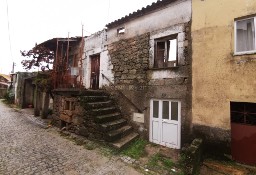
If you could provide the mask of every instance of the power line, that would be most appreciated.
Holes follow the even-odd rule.
[[[9,43],[9,44],[11,56],[12,61],[13,61],[12,50],[11,39],[10,32],[10,28],[9,15],[8,1],[6,0],[7,14],[8,28]]]

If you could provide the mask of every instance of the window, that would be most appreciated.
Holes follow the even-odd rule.
[[[125,33],[125,27],[121,27],[117,29],[117,35],[121,35]]]
[[[71,111],[75,110],[75,105],[74,101],[65,101],[65,110],[70,110]]]
[[[256,17],[252,17],[247,19],[237,20],[235,22],[235,54],[241,54],[252,53],[256,52],[256,42],[255,37],[256,31],[255,33],[256,23]]]
[[[178,62],[177,57],[177,48],[178,50],[177,43],[177,35],[175,35],[173,36],[168,37],[161,39],[157,39],[155,42],[155,55],[154,64],[154,68],[159,68],[172,67],[176,67]]]
[[[238,123],[248,125],[256,125],[256,103],[237,102],[236,102],[232,102],[230,103],[231,121],[233,123]]]
[[[154,100],[153,103],[153,118],[160,118],[159,113],[160,110],[161,119],[171,120],[178,121],[178,117],[179,103],[176,101],[157,100]]]

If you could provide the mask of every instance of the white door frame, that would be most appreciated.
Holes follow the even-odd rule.
[[[176,149],[180,149],[181,137],[181,103],[179,100],[167,99],[151,99],[150,102],[150,137],[149,135],[150,142],[151,142],[162,145],[168,147]],[[173,144],[162,142],[163,128],[163,123],[168,123],[177,125],[177,144]],[[171,102],[178,102],[178,121],[172,120],[171,121],[171,111],[170,113],[171,106]],[[162,107],[163,101],[169,101],[169,117],[170,119],[162,119]],[[154,133],[153,132],[153,121],[159,122],[158,123],[158,128],[159,126],[158,132],[158,136],[159,140],[153,140],[153,134],[156,134]],[[159,107],[158,114],[158,118],[153,118],[153,101],[159,101]]]

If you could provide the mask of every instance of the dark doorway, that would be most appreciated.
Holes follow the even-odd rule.
[[[91,75],[90,88],[93,89],[99,89],[99,81],[100,65],[100,55],[93,55],[95,56],[91,56]]]

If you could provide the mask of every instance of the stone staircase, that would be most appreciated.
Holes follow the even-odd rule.
[[[112,146],[118,149],[121,149],[128,145],[137,138],[139,137],[139,134],[135,133],[133,130],[132,126],[129,125],[126,119],[122,118],[120,111],[115,105],[113,101],[105,91],[99,90],[86,90],[82,95],[85,102],[84,106],[86,106],[87,115],[93,120],[94,124],[96,124],[98,131],[103,134],[103,139],[107,142]]]

